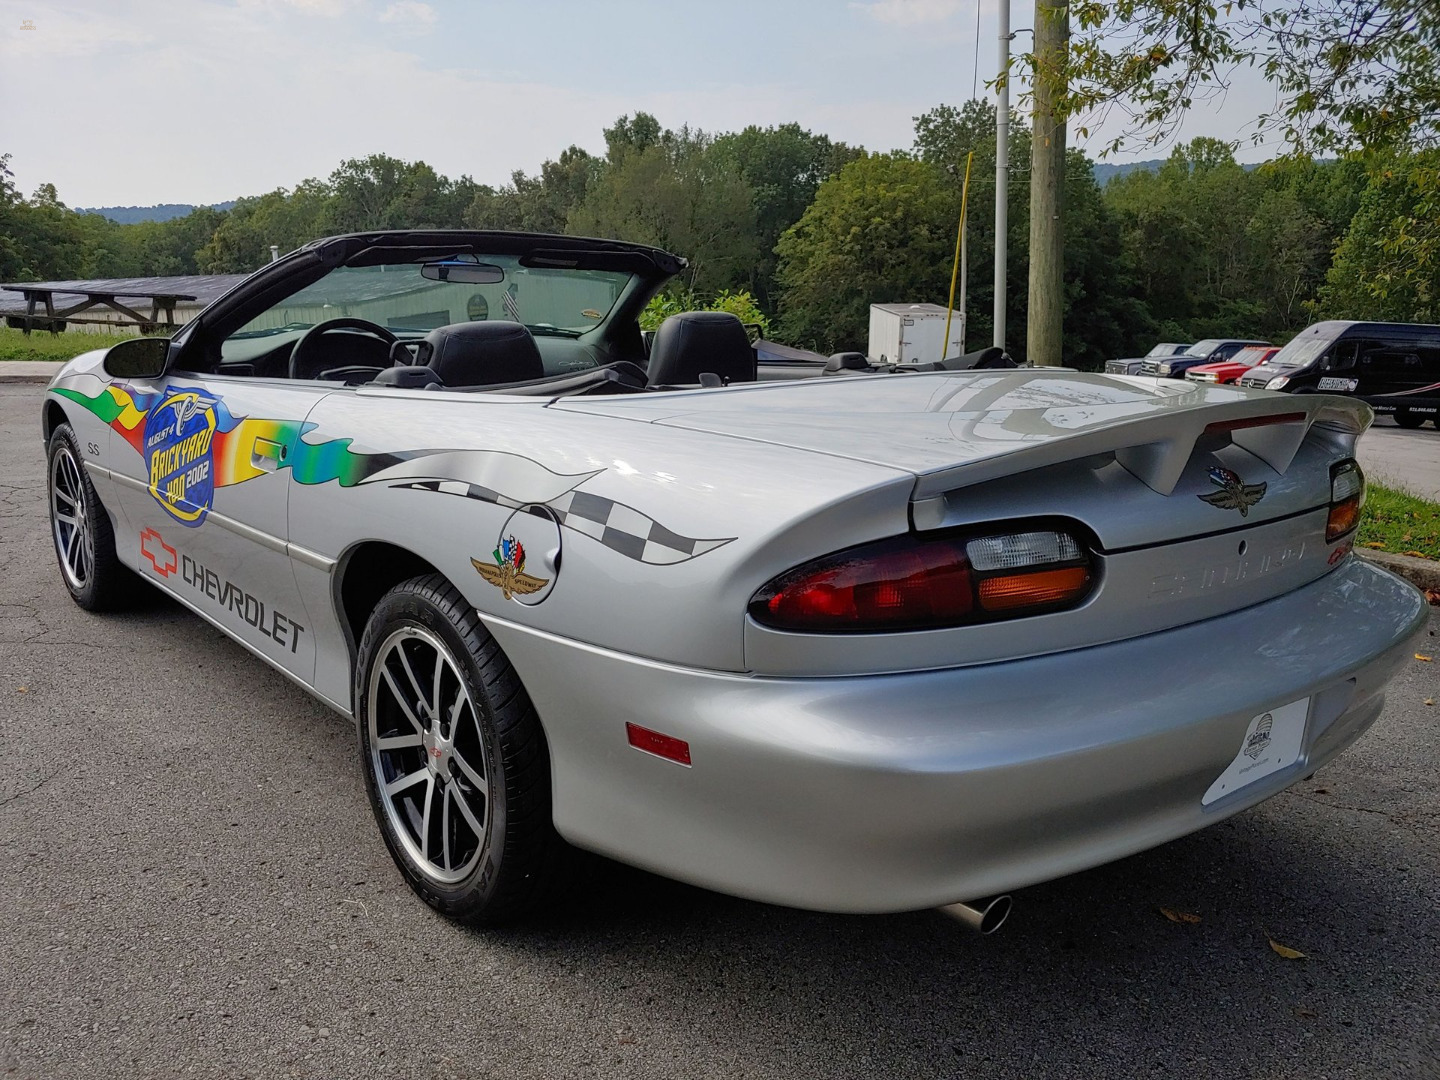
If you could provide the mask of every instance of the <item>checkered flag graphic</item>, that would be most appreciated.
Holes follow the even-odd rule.
[[[508,320],[516,322],[521,322],[518,304],[518,286],[512,282],[502,294],[502,305]]]
[[[632,559],[649,564],[672,564],[686,561],[726,544],[733,538],[703,539],[687,537],[674,532],[634,508],[588,492],[573,490],[548,503],[563,526],[592,537],[613,550]]]
[[[627,558],[653,565],[669,565],[687,561],[729,543],[733,538],[706,539],[687,537],[675,532],[630,506],[585,491],[572,490],[544,504],[523,503],[481,485],[451,480],[426,480],[393,486],[456,495],[515,509],[529,505],[532,513],[541,514],[547,506],[561,526],[590,537]]]

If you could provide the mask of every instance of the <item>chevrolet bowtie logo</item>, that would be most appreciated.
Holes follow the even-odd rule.
[[[1224,510],[1235,509],[1244,517],[1248,515],[1248,510],[1263,498],[1267,489],[1267,483],[1246,484],[1238,474],[1229,469],[1221,467],[1210,467],[1208,471],[1209,479],[1221,490],[1196,496],[1214,507]]]

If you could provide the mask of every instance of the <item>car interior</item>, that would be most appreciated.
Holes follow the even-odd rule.
[[[732,313],[690,310],[669,316],[652,335],[640,331],[638,315],[675,268],[655,265],[635,251],[588,247],[602,242],[550,238],[554,251],[528,238],[488,234],[489,247],[407,248],[399,258],[388,237],[345,237],[331,244],[350,244],[339,264],[304,266],[270,285],[257,274],[252,298],[241,298],[183,353],[197,372],[233,376],[546,397],[642,393],[816,377],[1017,366],[1002,350],[992,348],[928,365],[872,364],[863,353],[818,354],[763,342]]]

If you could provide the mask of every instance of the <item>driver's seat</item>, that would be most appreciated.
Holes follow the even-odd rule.
[[[479,321],[451,324],[431,330],[418,346],[415,364],[429,367],[447,387],[468,387],[527,381],[545,377],[544,365],[537,345],[530,331],[519,323],[504,321]]]

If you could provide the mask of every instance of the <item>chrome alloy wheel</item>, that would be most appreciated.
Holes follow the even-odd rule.
[[[370,762],[380,799],[393,830],[418,871],[438,882],[452,884],[468,876],[483,852],[490,819],[490,763],[476,710],[453,655],[440,639],[420,627],[406,626],[391,633],[380,646],[367,686]]]
[[[69,445],[61,445],[53,455],[50,474],[50,506],[53,536],[62,569],[71,587],[75,589],[84,589],[94,573],[94,537],[86,506],[80,467]]]

